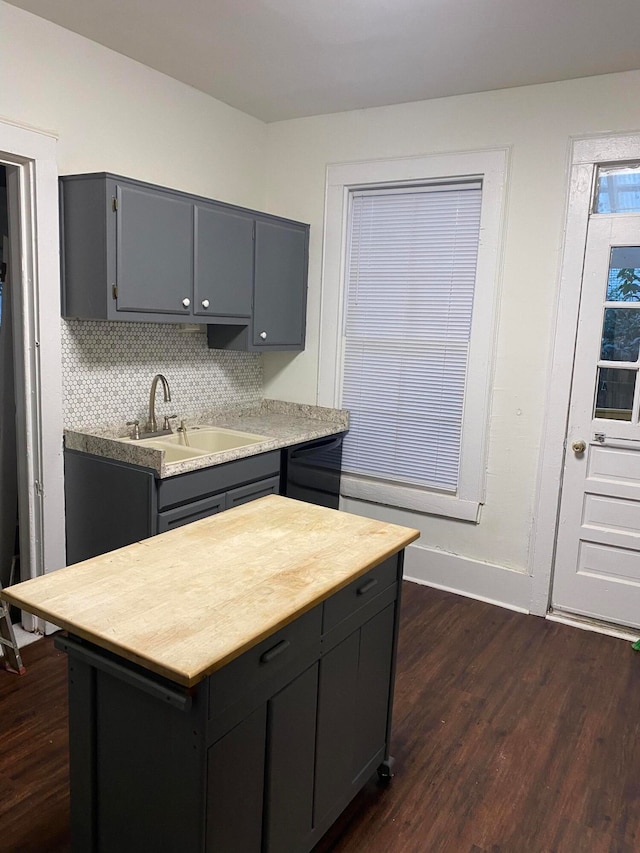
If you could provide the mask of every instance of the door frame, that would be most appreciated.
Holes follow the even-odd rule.
[[[567,202],[565,236],[556,309],[552,360],[549,368],[542,443],[538,475],[539,489],[532,541],[531,570],[532,579],[530,613],[544,617],[550,611],[564,460],[566,449],[569,409],[587,233],[597,164],[640,159],[640,132],[576,138],[572,140],[569,153],[569,189]]]
[[[13,259],[14,316],[18,458],[18,477],[20,497],[20,548],[26,559],[26,568],[21,560],[22,580],[65,566],[63,448],[62,385],[58,206],[57,141],[55,134],[0,119],[0,161],[7,166],[7,187],[11,234],[10,241]],[[44,621],[26,615],[22,626],[28,630],[45,630]]]

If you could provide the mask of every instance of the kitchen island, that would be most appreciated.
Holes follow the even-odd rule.
[[[389,771],[389,744],[403,549],[420,535],[416,531],[273,495],[5,590],[4,599],[69,631],[57,644],[69,654],[69,691],[72,836],[74,853],[150,850],[171,853],[301,853],[309,851],[376,770],[384,776]]]

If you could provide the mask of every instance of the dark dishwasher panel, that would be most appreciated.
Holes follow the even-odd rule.
[[[288,497],[335,509],[339,507],[340,479],[344,433],[289,447],[283,452],[282,481],[282,493]]]

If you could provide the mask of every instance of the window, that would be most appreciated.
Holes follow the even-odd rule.
[[[347,472],[416,484],[455,493],[458,483],[462,420],[478,245],[481,197],[481,184],[473,182],[391,190],[368,190],[352,192],[348,240],[344,360],[342,406],[352,412],[351,429],[345,440],[343,462]]]
[[[603,214],[636,212],[640,211],[640,165],[633,163],[622,164],[618,163],[611,165],[600,165],[597,170],[596,189],[594,197],[594,212]]]
[[[342,406],[351,412],[351,429],[345,441],[343,495],[477,522],[483,496],[488,406],[492,360],[499,237],[506,152],[475,154],[328,167],[319,395],[321,404]]]
[[[640,361],[640,256],[640,246],[611,246],[603,314],[600,354],[597,371],[594,417],[615,420],[629,421],[638,420],[638,414],[633,418],[636,378]]]

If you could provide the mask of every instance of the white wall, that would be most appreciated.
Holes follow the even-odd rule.
[[[264,207],[266,125],[199,92],[90,41],[0,1],[0,119],[54,133],[58,138],[56,155],[58,174],[109,171],[246,206],[260,208]],[[44,537],[44,563],[49,570],[62,563],[62,536],[48,535],[47,530],[63,530],[62,488],[52,488],[52,478],[45,479],[44,515],[47,522]],[[52,325],[39,350],[44,389],[55,398],[61,398],[59,312],[50,309]],[[59,465],[63,419],[48,412],[42,431],[46,459]],[[210,351],[202,354],[200,365],[211,372],[207,386],[213,396],[220,383],[214,380],[226,365]],[[55,283],[55,296],[50,283],[41,304],[56,305],[58,261],[41,271],[37,281]],[[145,333],[154,352],[167,353],[165,326]],[[57,246],[57,223],[51,216],[51,233],[39,233]],[[77,377],[62,374],[66,400]],[[101,339],[106,348],[113,346],[114,336],[105,331]],[[111,352],[115,359],[127,359],[127,353]],[[147,376],[167,367],[159,362]],[[140,401],[149,393],[140,387]],[[3,149],[0,129],[0,160]]]
[[[408,574],[527,609],[529,602],[529,562],[537,477],[567,195],[569,142],[571,137],[640,128],[640,72],[621,74],[282,122],[268,126],[267,199],[269,211],[286,213],[311,223],[310,272],[307,350],[299,355],[271,355],[265,358],[265,395],[313,404],[317,385],[322,238],[326,165],[333,163],[509,146],[510,165],[496,367],[492,406],[486,501],[479,526],[349,501],[344,508],[420,528],[423,537],[407,557]]]
[[[260,121],[89,40],[0,1],[0,64],[3,79],[0,88],[0,117],[54,132],[58,137],[58,160],[60,174],[96,171],[109,171],[250,207],[264,206],[264,151],[266,126]]]

